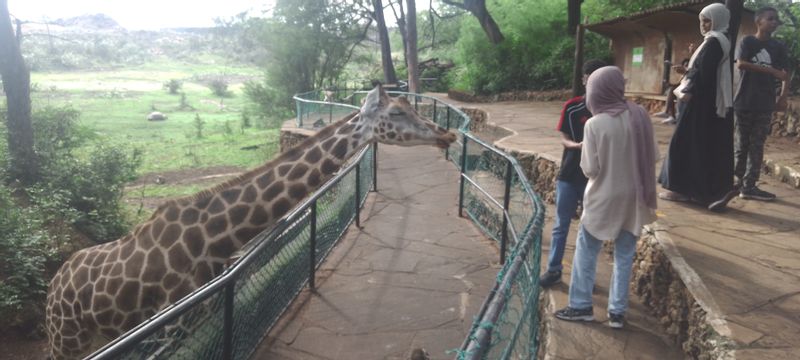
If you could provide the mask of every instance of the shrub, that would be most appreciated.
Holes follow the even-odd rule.
[[[252,81],[248,81],[244,83],[244,93],[249,101],[247,113],[258,118],[261,126],[268,127],[279,126],[282,120],[292,116],[292,103],[282,96],[274,89],[263,83]],[[287,99],[291,100],[291,96]]]
[[[221,97],[227,97],[231,95],[228,89],[228,81],[220,77],[213,79],[209,82],[208,86],[216,96]]]
[[[175,79],[170,79],[163,84],[163,88],[167,90],[171,94],[177,94],[181,89],[183,84],[182,81]]]
[[[197,139],[199,139],[203,138],[203,130],[205,123],[205,121],[198,115],[200,114],[195,113],[195,115],[193,123],[195,130],[195,135]]]
[[[47,285],[45,270],[46,263],[54,258],[56,253],[40,219],[36,210],[31,208],[23,208],[16,205],[8,188],[0,184],[0,260],[0,318],[4,319],[0,329],[15,327],[22,325],[29,327],[38,321],[26,319],[36,313],[41,314],[41,306],[46,295]],[[39,307],[39,311],[21,311],[27,307]]]

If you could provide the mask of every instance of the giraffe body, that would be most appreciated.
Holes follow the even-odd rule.
[[[419,116],[404,98],[391,100],[379,86],[369,93],[362,109],[325,128],[273,160],[230,181],[186,198],[168,201],[157,209],[149,220],[136,226],[131,233],[115,241],[80,250],[65,262],[50,282],[47,298],[46,323],[52,359],[71,359],[85,356],[201,286],[220,274],[226,261],[249,240],[262,231],[271,227],[304,198],[330,179],[351,155],[373,141],[407,146],[424,144],[446,147],[456,139],[455,135]]]

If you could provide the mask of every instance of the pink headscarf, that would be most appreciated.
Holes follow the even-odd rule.
[[[633,141],[634,149],[632,156],[635,165],[636,187],[637,197],[653,210],[657,207],[655,178],[655,146],[652,125],[649,115],[645,109],[634,102],[626,100],[624,96],[625,81],[621,70],[614,66],[607,66],[594,71],[589,77],[587,82],[586,103],[590,112],[595,115],[603,113],[616,117],[626,110],[630,112],[630,135]]]

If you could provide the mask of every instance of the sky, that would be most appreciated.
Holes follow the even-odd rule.
[[[209,27],[214,25],[214,18],[229,17],[245,11],[255,11],[258,15],[264,9],[268,9],[274,6],[274,0],[8,0],[9,12],[20,19],[28,21],[40,21],[44,19],[53,20],[87,14],[103,13],[115,20],[122,26],[128,29],[133,30],[181,27]]]

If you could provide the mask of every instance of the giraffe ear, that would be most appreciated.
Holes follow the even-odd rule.
[[[363,105],[360,111],[364,114],[369,114],[374,113],[385,107],[388,102],[388,97],[379,84],[374,89],[369,92],[366,97]]]

